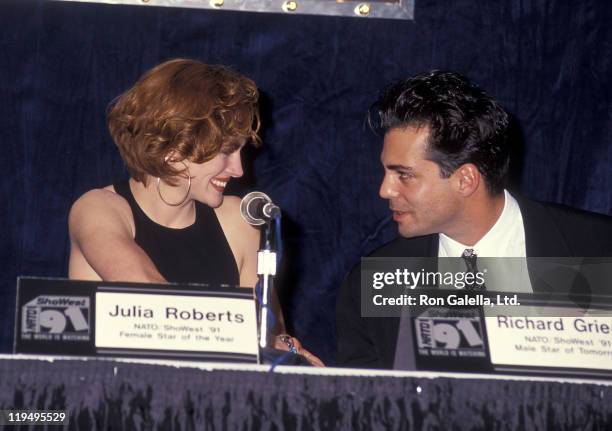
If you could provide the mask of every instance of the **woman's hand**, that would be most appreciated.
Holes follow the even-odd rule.
[[[319,367],[325,367],[325,364],[316,356],[303,348],[299,340],[286,334],[281,334],[275,337],[274,349],[275,348],[279,350],[291,351],[304,357],[312,366]]]

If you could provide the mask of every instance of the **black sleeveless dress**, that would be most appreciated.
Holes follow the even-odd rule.
[[[182,229],[169,228],[156,223],[148,217],[136,202],[129,186],[129,181],[114,184],[115,191],[121,196],[127,200],[131,208],[135,226],[135,241],[149,256],[162,276],[171,282],[239,285],[239,273],[235,259],[215,213],[213,209],[199,202],[195,201],[196,218],[194,224]]]

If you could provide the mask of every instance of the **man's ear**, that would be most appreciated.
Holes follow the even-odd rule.
[[[478,188],[482,180],[481,174],[475,165],[471,163],[467,163],[460,166],[452,175],[454,184],[457,192],[464,197],[467,197],[473,194]]]

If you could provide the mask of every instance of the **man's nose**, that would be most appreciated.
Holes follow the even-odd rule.
[[[384,199],[391,199],[397,196],[398,194],[394,186],[392,179],[389,178],[389,175],[385,175],[381,184],[379,191],[379,196]]]

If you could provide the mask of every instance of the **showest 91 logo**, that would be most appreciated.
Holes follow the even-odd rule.
[[[42,295],[25,304],[22,308],[22,323],[21,338],[31,340],[61,340],[88,341],[90,337],[90,302],[89,297],[75,296],[62,296]]]
[[[479,317],[419,317],[415,319],[415,328],[417,339],[417,345],[420,355],[433,356],[483,357],[485,357],[485,353],[483,339],[483,333]]]

